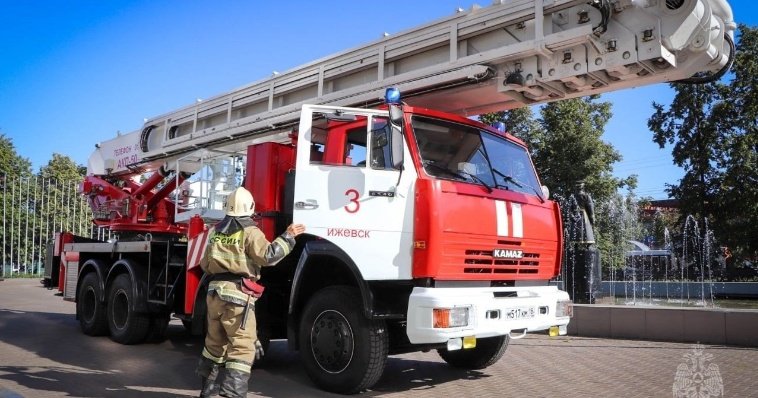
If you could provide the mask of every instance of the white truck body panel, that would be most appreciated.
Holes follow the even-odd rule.
[[[311,129],[312,113],[317,112],[332,112],[337,110],[346,115],[355,115],[387,117],[387,111],[304,105],[300,123],[298,143],[295,191],[295,203],[293,221],[307,225],[309,234],[315,235],[332,242],[346,252],[359,268],[364,280],[411,280],[411,265],[414,204],[414,184],[417,176],[414,167],[406,166],[402,174],[396,170],[377,170],[370,167],[354,167],[311,163],[308,149],[312,138]],[[394,193],[392,197],[371,196],[370,191]],[[404,150],[407,161],[411,159],[406,143]],[[306,203],[305,207],[299,207],[298,202]]]

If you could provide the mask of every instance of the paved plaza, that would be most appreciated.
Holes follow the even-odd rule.
[[[674,388],[689,386],[700,390],[703,397],[716,397],[722,387],[724,397],[758,397],[758,349],[708,345],[699,347],[690,344],[569,337],[551,338],[540,334],[513,341],[505,355],[497,364],[481,371],[463,371],[448,367],[435,352],[405,354],[390,357],[383,377],[372,390],[360,395],[374,397],[572,397],[663,397],[696,395],[674,395]],[[74,317],[75,305],[62,299],[33,279],[7,279],[0,282],[0,398],[19,397],[192,397],[199,393],[199,379],[192,373],[202,346],[202,339],[188,336],[180,322],[172,320],[167,340],[161,343],[125,346],[114,343],[107,337],[90,337],[82,334]],[[248,397],[335,397],[315,388],[304,372],[297,353],[287,351],[285,341],[274,341],[264,363],[255,366]]]

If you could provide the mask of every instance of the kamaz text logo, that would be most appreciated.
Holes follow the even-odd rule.
[[[521,259],[523,256],[523,250],[495,249],[493,251],[493,257],[496,258]]]

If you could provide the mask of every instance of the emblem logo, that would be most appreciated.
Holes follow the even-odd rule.
[[[684,360],[677,368],[673,385],[673,396],[676,398],[688,398],[695,397],[700,398],[723,397],[724,392],[724,388],[718,365],[709,362],[713,359],[713,355],[704,352],[704,346],[698,344],[693,346],[692,352],[684,354]]]
[[[523,250],[498,249],[493,249],[493,258],[519,259],[523,258]]]

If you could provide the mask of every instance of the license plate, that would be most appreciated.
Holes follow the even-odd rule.
[[[504,310],[505,319],[509,320],[513,320],[530,319],[535,317],[536,311],[535,307],[522,307],[518,308],[509,308]]]

